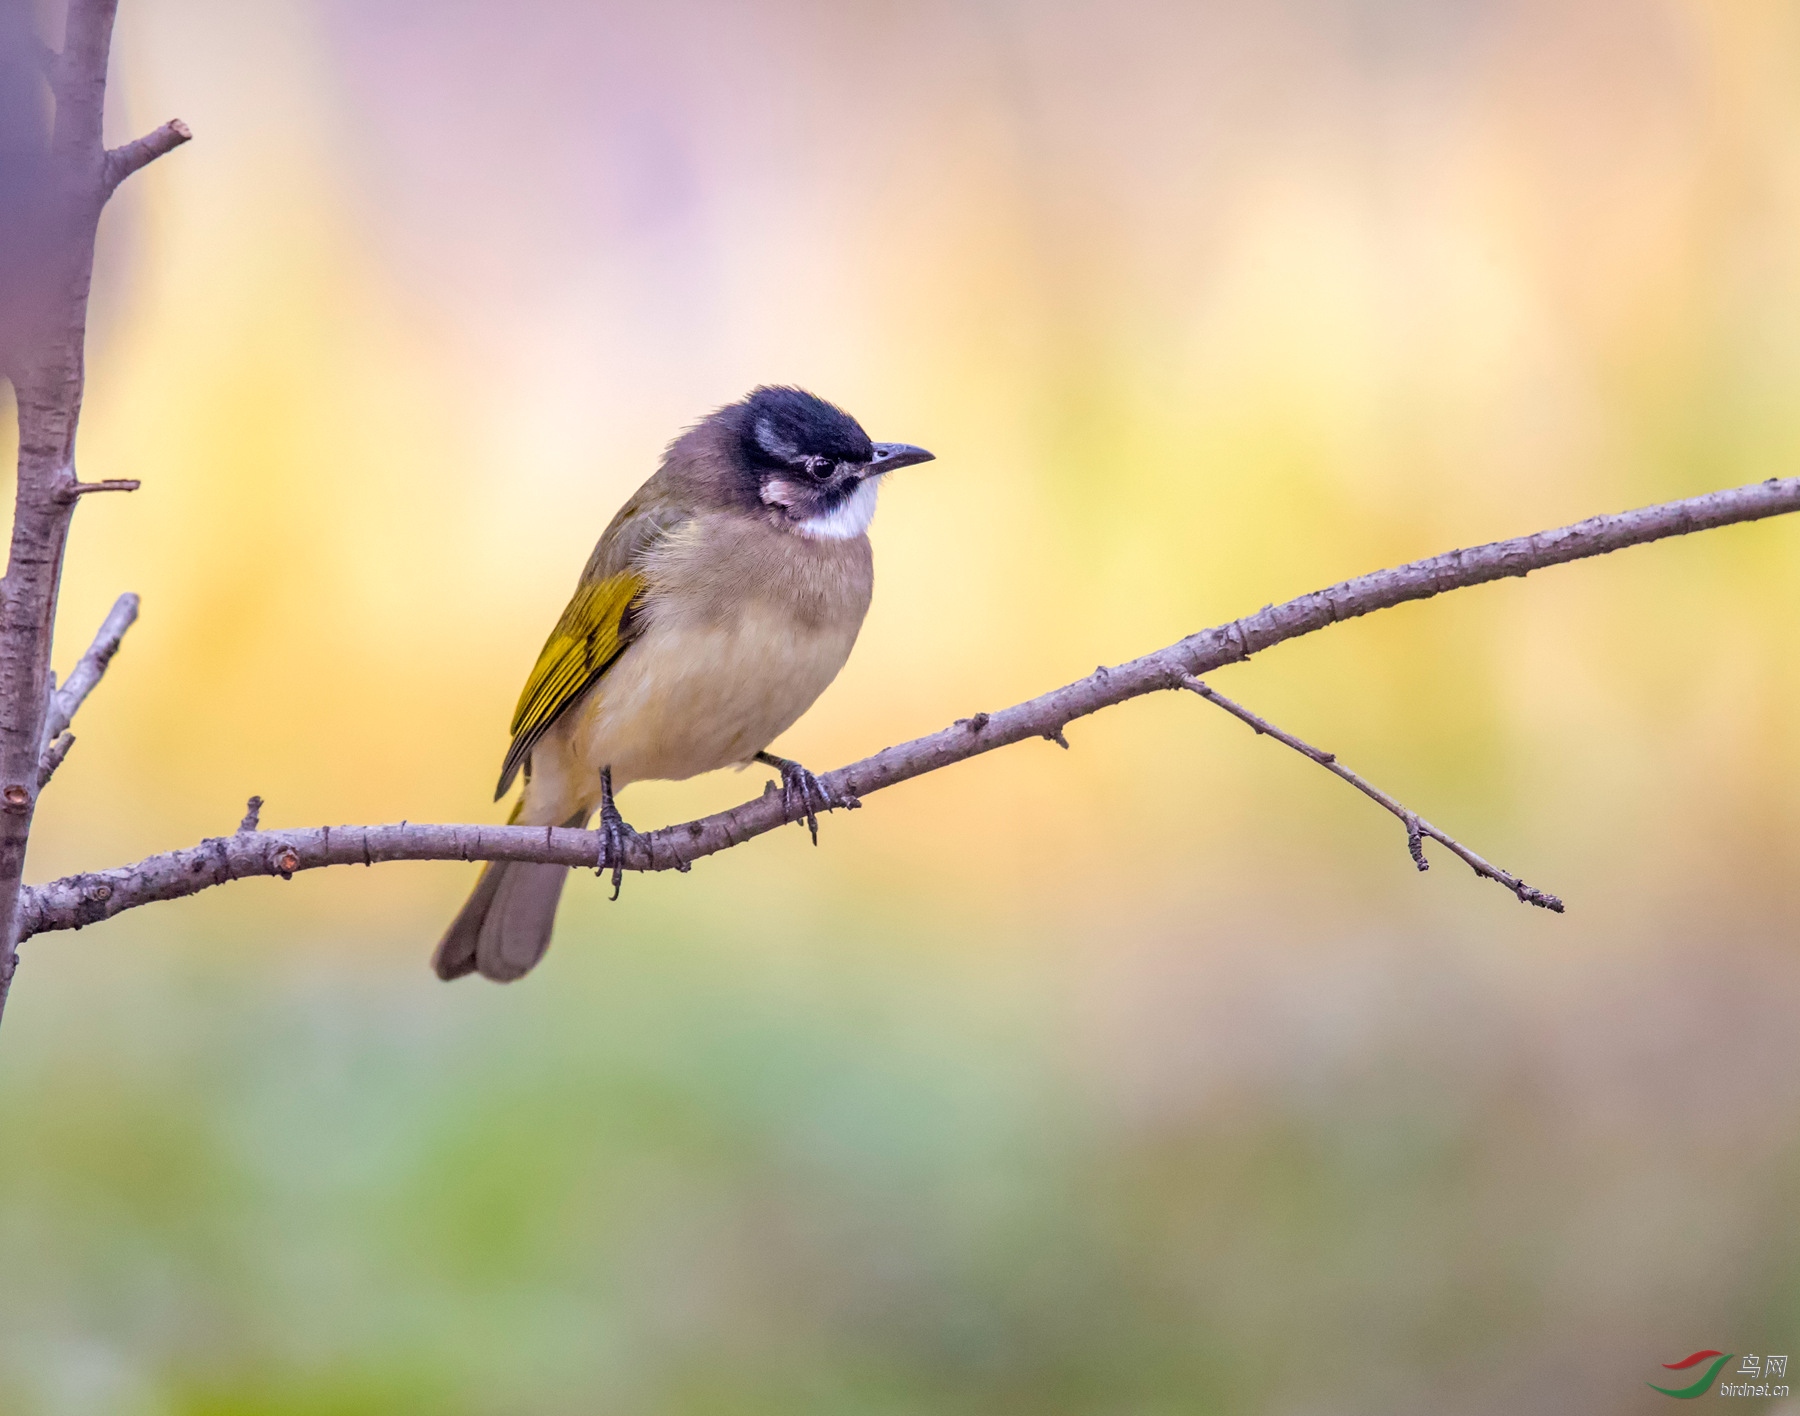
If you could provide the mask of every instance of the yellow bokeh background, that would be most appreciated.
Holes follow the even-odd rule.
[[[424,960],[473,873],[448,863],[253,881],[28,944],[0,1047],[0,1289],[0,1407],[33,1412],[1639,1411],[1664,1363],[1701,1347],[1781,1352],[1795,1341],[1800,855],[1800,527],[1777,521],[1657,545],[1337,626],[1216,676],[1215,685],[1339,756],[1486,855],[1570,902],[1563,918],[1525,909],[1442,853],[1418,876],[1395,823],[1345,787],[1189,696],[1137,701],[1071,727],[1072,752],[1028,743],[878,795],[859,812],[755,842],[674,877],[574,883],[546,966],[513,990],[436,983]],[[109,121],[118,138],[180,114],[197,138],[125,188],[102,227],[80,471],[145,484],[80,508],[65,575],[56,664],[65,669],[121,589],[145,605],[38,814],[29,878],[109,865],[232,829],[254,791],[269,825],[503,818],[489,796],[515,694],[599,530],[685,424],[761,382],[800,382],[939,460],[893,478],[876,521],[877,596],[850,667],[778,749],[820,770],[1382,564],[1796,470],[1800,418],[1800,16],[1788,5],[1524,0],[857,5],[125,0]],[[626,816],[645,827],[731,805],[762,780],[721,774],[627,793]]]

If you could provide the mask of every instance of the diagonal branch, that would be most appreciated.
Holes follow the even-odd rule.
[[[1335,755],[1314,747],[1284,731],[1248,709],[1210,688],[1204,681],[1190,676],[1184,679],[1182,685],[1249,725],[1259,735],[1268,735],[1314,761],[1353,786],[1401,820],[1406,829],[1409,853],[1420,872],[1430,869],[1422,845],[1423,836],[1438,841],[1471,866],[1477,875],[1495,880],[1514,892],[1520,901],[1561,913],[1566,909],[1561,899],[1536,889],[1479,856],[1338,761]]]
[[[120,596],[108,614],[91,645],[81,657],[65,682],[52,693],[44,727],[42,759],[46,779],[67,752],[65,745],[51,761],[51,754],[59,740],[65,735],[82,703],[98,684],[121,644],[123,637],[139,614],[139,597],[131,592]]]
[[[1446,554],[1372,573],[1197,633],[1177,643],[1001,711],[976,714],[936,733],[888,749],[817,779],[837,805],[852,806],[872,792],[1010,744],[1037,738],[1061,740],[1067,723],[1146,693],[1188,687],[1188,681],[1275,645],[1346,620],[1411,601],[1665,538],[1800,510],[1800,478],[1779,479],[1588,520],[1566,527]],[[601,833],[569,828],[402,824],[326,827],[305,830],[242,832],[103,872],[66,877],[23,892],[19,936],[89,925],[139,905],[191,895],[227,880],[378,860],[524,860],[591,868],[608,865]],[[709,817],[629,839],[619,864],[631,870],[685,870],[694,861],[804,817],[803,805],[771,787],[762,796]],[[1436,832],[1431,833],[1473,865],[1479,860]],[[1486,866],[1503,884],[1512,879]]]
[[[64,731],[53,741],[47,744],[41,756],[38,778],[39,789],[46,785],[65,759],[75,742],[75,736],[72,732]]]

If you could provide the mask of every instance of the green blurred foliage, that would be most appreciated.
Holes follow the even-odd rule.
[[[1764,949],[1727,975],[1695,948],[1592,960],[1577,976],[1479,944],[1369,936],[1297,959],[1254,929],[1174,930],[1127,947],[996,960],[977,938],[945,938],[923,959],[900,927],[759,938],[719,928],[617,939],[548,965],[550,987],[449,996],[413,972],[98,949],[33,984],[40,1003],[13,1020],[0,1092],[8,1156],[0,1256],[13,1314],[0,1349],[4,1409],[55,1412],[1096,1412],[1653,1409],[1654,1363],[1727,1331],[1751,1347],[1779,1347],[1800,1312],[1791,1224],[1800,1160],[1787,1119],[1800,1093],[1787,1018],[1798,971],[1786,953]]]

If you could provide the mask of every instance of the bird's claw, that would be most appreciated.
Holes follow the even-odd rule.
[[[630,842],[638,838],[639,834],[623,819],[615,803],[609,766],[601,772],[602,798],[598,831],[603,842],[597,872],[603,874],[610,865],[613,890],[611,900],[616,901],[621,893],[626,851]]]
[[[831,809],[840,804],[819,779],[799,763],[764,752],[757,754],[756,760],[777,769],[782,777],[781,791],[784,814],[797,814],[807,827],[814,845],[818,843],[818,827],[817,812]]]

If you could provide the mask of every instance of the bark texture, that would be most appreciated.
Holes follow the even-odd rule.
[[[68,748],[66,719],[50,734],[50,660],[62,562],[74,506],[87,491],[120,489],[126,483],[80,483],[75,472],[76,436],[84,389],[84,336],[97,226],[107,198],[125,176],[188,138],[187,129],[176,123],[110,154],[102,140],[107,64],[117,0],[69,0],[61,52],[46,51],[45,77],[53,112],[42,151],[27,165],[33,177],[7,196],[20,207],[9,224],[17,235],[5,313],[5,374],[15,390],[19,435],[15,510],[8,564],[0,589],[0,1010],[4,1007],[16,962],[21,882],[38,792]]]

